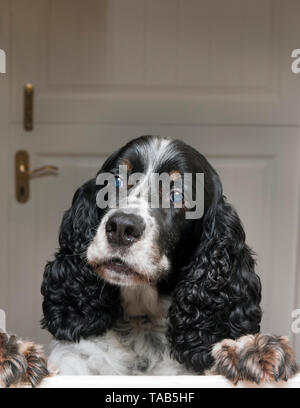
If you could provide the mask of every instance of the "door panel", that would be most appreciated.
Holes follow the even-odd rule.
[[[180,123],[243,124],[247,123],[274,124],[299,124],[299,97],[297,76],[290,69],[292,47],[297,48],[300,30],[297,18],[300,12],[300,3],[296,1],[266,0],[229,0],[225,1],[215,0],[87,0],[12,0],[14,17],[12,30],[14,87],[13,92],[13,121],[20,122],[23,110],[20,93],[25,82],[33,81],[36,89],[36,122],[101,123],[105,122],[148,123]]]

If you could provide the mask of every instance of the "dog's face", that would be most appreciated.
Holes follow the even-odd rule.
[[[176,180],[184,180],[183,173],[195,174],[201,170],[198,152],[183,143],[155,137],[142,137],[130,143],[107,160],[101,171],[110,173],[114,175],[113,182],[118,190],[124,182],[128,183],[127,204],[125,209],[118,201],[119,206],[104,211],[95,235],[87,250],[87,258],[89,262],[103,279],[113,284],[130,286],[147,284],[154,284],[168,276],[179,254],[183,255],[184,252],[190,250],[192,231],[195,221],[186,218],[186,201],[191,199],[185,195],[184,184],[180,190],[176,186]],[[156,186],[157,190],[153,191],[155,187],[151,182],[151,178],[154,173],[159,175],[168,174],[170,181],[169,190],[163,191],[161,184]],[[120,166],[126,166],[128,178],[124,181],[119,173]],[[137,174],[144,175],[136,182],[130,185],[130,176]],[[159,198],[159,205],[154,209],[150,198],[154,196]]]

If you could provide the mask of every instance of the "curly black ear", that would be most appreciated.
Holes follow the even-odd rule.
[[[238,215],[233,207],[227,203],[222,191],[222,186],[218,175],[210,166],[205,175],[206,181],[206,187],[205,198],[209,197],[210,202],[202,220],[198,222],[199,243],[193,258],[188,265],[181,270],[179,280],[173,294],[173,302],[170,308],[169,315],[170,325],[168,335],[171,344],[174,357],[189,368],[201,373],[212,365],[211,347],[215,343],[225,338],[237,338],[243,335],[255,333],[260,331],[261,310],[259,305],[261,298],[261,289],[260,280],[254,270],[255,264],[252,253],[245,241],[245,234]]]
[[[104,282],[92,269],[86,262],[86,250],[89,243],[92,239],[102,216],[96,204],[96,180],[92,179],[77,190],[73,199],[72,206],[64,215],[60,230],[59,241],[60,247],[55,256],[55,260],[47,263],[45,269],[41,292],[44,297],[42,327],[48,329],[51,334],[59,340],[78,341],[83,337],[102,334],[113,325],[120,312],[120,296],[119,289]]]

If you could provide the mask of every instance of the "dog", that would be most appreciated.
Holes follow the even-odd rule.
[[[245,233],[237,212],[224,196],[221,182],[217,173],[204,156],[184,142],[156,136],[143,136],[131,141],[108,158],[97,175],[76,190],[70,209],[64,214],[59,235],[59,247],[54,260],[46,264],[41,290],[43,297],[43,311],[42,326],[54,336],[48,365],[63,375],[186,375],[221,374],[234,383],[241,381],[257,382],[287,380],[298,372],[293,351],[286,337],[260,333],[261,311],[261,284],[255,269],[254,254],[245,241]],[[186,193],[185,189],[178,189],[176,181],[184,179],[184,174],[190,174],[195,182],[197,174],[204,174],[203,194],[204,198],[202,216],[198,218],[189,217],[195,185]],[[167,198],[158,185],[155,197],[163,196],[159,205],[153,208],[149,200],[151,174],[167,174],[171,182]],[[99,197],[109,197],[109,185],[117,191],[117,206],[103,208],[97,204]],[[102,185],[96,181],[104,174],[111,174],[111,179]],[[128,186],[124,205],[119,193],[124,184]],[[129,181],[135,173],[144,176],[135,182]],[[120,174],[120,168],[126,168],[126,180]],[[165,208],[162,201],[170,203]]]

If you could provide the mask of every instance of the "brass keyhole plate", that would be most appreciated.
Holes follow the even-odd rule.
[[[25,151],[22,150],[15,153],[15,164],[16,186],[16,200],[20,203],[26,203],[29,199],[30,191],[29,158],[29,154]]]

